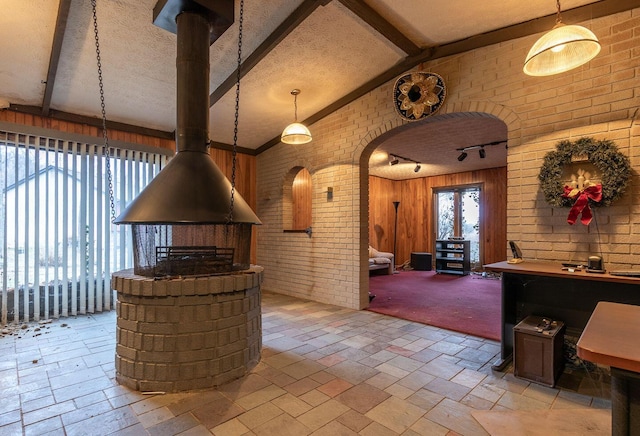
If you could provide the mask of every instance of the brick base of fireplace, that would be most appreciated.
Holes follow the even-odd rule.
[[[244,376],[259,363],[262,345],[261,318],[261,295],[262,267],[253,266],[247,270],[233,274],[188,278],[157,279],[135,275],[132,270],[119,271],[112,275],[112,286],[118,292],[117,312],[116,377],[119,383],[142,392],[154,391],[175,392],[215,387]]]

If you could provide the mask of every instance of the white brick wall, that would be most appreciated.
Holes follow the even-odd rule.
[[[590,64],[560,75],[543,78],[527,77],[522,71],[522,64],[529,49],[539,35],[514,40],[424,64],[423,69],[441,74],[449,91],[439,114],[465,112],[486,112],[502,119],[508,127],[508,238],[518,241],[526,257],[553,260],[583,260],[602,249],[607,268],[640,267],[640,201],[638,169],[640,162],[640,133],[636,111],[640,104],[640,8],[582,24],[596,32],[602,44],[602,51]],[[361,308],[367,305],[368,275],[366,265],[367,229],[367,159],[376,146],[376,138],[403,123],[392,108],[391,81],[311,126],[314,142],[301,146],[280,144],[259,155],[257,161],[257,212],[264,225],[258,228],[258,263],[264,267],[264,289],[351,308]],[[625,196],[610,207],[596,209],[597,226],[567,225],[567,208],[554,208],[546,204],[540,191],[537,176],[544,156],[560,140],[574,140],[582,136],[614,140],[621,152],[630,155],[634,176]],[[283,233],[282,220],[283,209],[282,194],[285,177],[295,166],[304,166],[311,172],[313,184],[313,235]],[[334,201],[327,201],[325,191],[328,186],[334,187]]]

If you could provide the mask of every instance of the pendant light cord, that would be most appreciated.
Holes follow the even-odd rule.
[[[239,23],[238,43],[237,66],[236,94],[235,97],[235,108],[234,129],[232,155],[231,193],[230,200],[230,207],[227,219],[228,224],[232,222],[233,216],[235,189],[236,170],[237,162],[237,149],[238,133],[239,113],[240,91],[241,70],[242,58],[242,44],[243,24],[244,0],[240,0]]]
[[[556,0],[557,9],[557,13],[556,24],[560,23],[562,22],[561,13],[561,9],[560,0]]]
[[[102,122],[102,129],[104,144],[104,155],[106,159],[106,166],[108,181],[108,185],[111,219],[111,223],[115,222],[116,217],[112,175],[110,163],[111,158],[108,141],[107,122],[105,104],[100,48],[96,7],[96,0],[91,1],[93,12],[93,20],[96,51],[97,65],[101,106]]]

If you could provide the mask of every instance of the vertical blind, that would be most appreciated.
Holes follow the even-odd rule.
[[[133,266],[130,226],[111,224],[112,215],[118,216],[125,207],[166,164],[167,155],[110,147],[108,162],[104,146],[35,135],[0,131],[0,189],[2,196],[0,207],[0,303],[2,324],[62,317],[111,310],[115,304],[115,295],[110,286],[110,273]]]

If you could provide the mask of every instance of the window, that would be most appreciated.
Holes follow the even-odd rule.
[[[283,189],[283,229],[286,231],[298,231],[302,232],[311,227],[312,223],[312,181],[310,173],[306,168],[296,167],[289,174],[286,179]]]
[[[111,272],[132,267],[132,255],[130,227],[111,224],[112,209],[116,216],[166,164],[166,155],[111,147],[109,163],[112,183],[113,203],[112,208],[106,156],[101,145],[35,135],[0,131],[0,191],[2,195],[0,207],[0,303],[2,323],[44,319],[113,309],[115,298],[110,286]]]
[[[472,265],[477,265],[481,264],[480,253],[480,196],[481,190],[479,185],[438,189],[435,191],[436,199],[436,239],[446,239],[452,237],[462,237],[470,241],[470,260]]]

